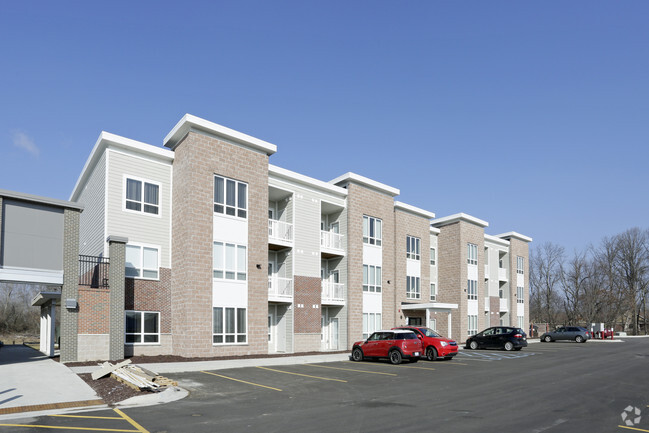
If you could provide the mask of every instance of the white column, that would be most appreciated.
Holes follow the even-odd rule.
[[[429,328],[430,328],[430,321],[431,309],[426,308],[426,327]]]
[[[47,338],[48,334],[47,329],[47,306],[41,304],[40,311],[40,338],[39,349],[42,353],[46,353],[47,349]]]
[[[50,356],[54,356],[55,352],[55,343],[56,335],[55,331],[56,323],[56,300],[53,299],[50,304],[48,319],[49,319],[49,325],[48,329],[49,333],[48,338],[49,345],[47,355]]]
[[[452,324],[451,315],[451,311],[449,310],[447,314],[448,314],[448,334],[447,338],[452,339],[452,328],[451,330]]]

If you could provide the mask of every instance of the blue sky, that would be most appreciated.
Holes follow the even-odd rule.
[[[0,12],[0,188],[63,199],[67,199],[101,130],[160,146],[164,137],[186,112],[274,143],[279,147],[270,163],[326,181],[350,170],[401,189],[401,201],[435,212],[439,217],[462,211],[488,221],[490,235],[514,230],[533,237],[535,242],[555,241],[572,251],[633,226],[648,227],[649,89],[649,1],[534,1],[449,1],[269,2],[59,1],[1,2]]]

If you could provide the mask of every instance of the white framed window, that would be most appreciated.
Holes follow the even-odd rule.
[[[469,300],[477,300],[477,281],[475,280],[467,280],[467,295]]]
[[[126,310],[125,313],[125,344],[160,344],[160,312]]]
[[[160,183],[149,181],[130,176],[124,176],[124,210],[140,213],[155,215],[160,216]]]
[[[363,339],[366,339],[374,332],[381,330],[382,322],[382,317],[381,313],[363,313]]]
[[[524,316],[517,316],[518,329],[519,328],[525,330],[524,325]]]
[[[407,282],[406,293],[408,299],[421,299],[420,281],[420,277],[411,276],[407,276],[406,279]]]
[[[218,279],[245,281],[247,280],[247,246],[217,241],[213,242],[213,278]]]
[[[477,265],[478,263],[478,250],[477,245],[468,242],[467,247],[467,263],[473,265]]]
[[[524,257],[518,256],[517,257],[517,274],[524,274]]]
[[[363,215],[363,243],[373,245],[381,246],[382,238],[382,220],[377,218],[367,216]]]
[[[368,292],[375,292],[380,293],[382,289],[382,269],[380,266],[368,265],[363,265],[363,291]]]
[[[430,264],[431,266],[435,266],[436,264],[436,252],[435,248],[430,248]]]
[[[159,247],[155,246],[140,244],[127,244],[125,254],[126,263],[125,270],[125,276],[128,278],[134,278],[156,280],[159,278]]]
[[[468,315],[468,323],[467,334],[470,336],[476,334],[477,334],[478,323],[478,316],[476,315]]]
[[[247,183],[216,175],[214,177],[214,212],[245,219],[247,218]]]
[[[436,285],[435,283],[431,283],[430,286],[430,300],[432,301],[436,301],[437,297],[437,290]]]
[[[436,323],[436,319],[432,318],[434,319],[429,319],[429,326],[433,331],[437,331]]]
[[[520,286],[517,286],[517,303],[524,303],[524,287]]]
[[[213,307],[213,344],[243,344],[247,343],[247,315],[246,308],[222,307]]]
[[[408,259],[416,260],[420,260],[420,242],[421,244],[420,238],[415,237],[411,236],[407,236],[407,253],[406,255]]]

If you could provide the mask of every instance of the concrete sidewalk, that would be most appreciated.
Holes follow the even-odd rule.
[[[5,345],[0,348],[0,417],[28,412],[104,405],[104,402],[97,395],[94,390],[66,366],[50,359],[36,350],[26,346],[18,345]]]
[[[290,365],[312,363],[316,363],[335,362],[349,359],[349,353],[328,354],[324,353],[315,355],[301,355],[282,357],[246,359],[224,360],[215,360],[180,362],[158,363],[142,363],[141,366],[159,374],[163,374],[189,372],[208,370],[219,370],[248,367],[267,366]],[[90,373],[98,369],[98,366],[83,366],[81,367],[69,367],[74,373]]]

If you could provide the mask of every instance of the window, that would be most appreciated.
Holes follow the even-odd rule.
[[[144,181],[131,178],[126,178],[125,187],[125,209],[132,211],[157,215],[159,214],[159,185],[154,183]]]
[[[435,248],[430,248],[430,265],[433,266],[436,264],[436,253]]]
[[[246,183],[230,179],[215,175],[214,180],[214,212],[241,218],[247,218],[247,185]]]
[[[128,344],[158,344],[160,341],[159,321],[160,317],[160,312],[130,311],[125,311],[125,342]]]
[[[381,313],[363,313],[363,339],[367,339],[371,334],[381,329]]]
[[[421,299],[420,284],[420,277],[410,276],[406,276],[407,283],[406,294],[408,299]]]
[[[477,321],[478,316],[476,315],[468,315],[468,325],[467,332],[469,336],[473,335],[477,333],[478,326]]]
[[[517,303],[524,303],[524,288],[520,286],[518,286],[517,289]]]
[[[467,289],[468,299],[471,300],[477,300],[477,281],[475,280],[467,280]]]
[[[524,274],[524,257],[517,256],[517,274]]]
[[[246,281],[247,277],[247,267],[246,246],[232,244],[216,241],[213,245],[213,278],[231,280]]]
[[[477,250],[477,245],[469,243],[467,245],[467,263],[473,265],[477,265],[478,263]]]
[[[363,216],[363,243],[374,245],[381,246],[382,234],[382,220],[377,218],[367,216]]]
[[[213,344],[222,344],[247,343],[246,315],[246,308],[220,307],[213,307]]]
[[[381,267],[377,266],[369,265],[363,265],[363,291],[368,292],[376,292],[380,294],[382,285],[381,280]]]
[[[158,279],[159,275],[159,251],[157,247],[153,247],[127,244],[125,253],[126,259],[125,276],[129,278]]]
[[[430,286],[430,300],[432,301],[436,301],[437,294],[436,285],[437,284],[431,283]]]
[[[411,236],[407,236],[407,259],[420,260],[420,239],[416,237]]]

